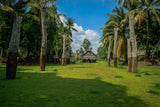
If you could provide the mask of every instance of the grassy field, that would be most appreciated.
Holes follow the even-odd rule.
[[[39,66],[18,66],[17,73],[17,80],[5,80],[5,65],[0,64],[0,107],[24,107],[22,106],[29,107],[147,107],[145,106],[154,107],[160,107],[160,67],[138,67],[138,73],[129,73],[127,70],[127,66],[119,66],[115,69],[113,66],[109,67],[105,66],[108,64],[105,62],[99,62],[95,63],[81,63],[70,65],[65,66],[49,64],[46,67],[46,72],[39,71]]]

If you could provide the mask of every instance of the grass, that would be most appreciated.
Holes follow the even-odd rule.
[[[34,107],[136,107],[144,107],[148,106],[152,107],[156,107],[160,106],[160,67],[138,67],[138,73],[134,74],[127,71],[128,67],[126,66],[119,66],[115,69],[112,64],[111,67],[107,67],[107,62],[98,62],[96,63],[79,63],[71,65],[63,66],[59,65],[47,64],[45,72],[39,70],[39,66],[18,66],[17,71],[17,78],[14,80],[5,80],[5,65],[0,63],[0,107]]]

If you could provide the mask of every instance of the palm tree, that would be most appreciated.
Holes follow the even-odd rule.
[[[160,18],[157,12],[159,8],[160,1],[158,0],[140,0],[139,7],[139,11],[137,15],[136,16],[137,23],[139,20],[139,24],[141,24],[143,20],[144,21],[146,18],[147,20],[146,19],[147,23],[147,27],[146,25],[147,33],[146,48],[146,55],[147,59],[149,59],[150,53],[150,46],[149,48],[150,43],[150,39],[149,39],[151,35],[152,19],[151,21],[152,17],[150,16],[154,15],[156,18],[160,26]]]
[[[111,61],[110,56],[111,50],[112,40],[112,36],[109,36],[109,44],[108,51],[108,55],[107,60],[108,58],[108,66],[110,66],[110,59]]]
[[[126,35],[127,29],[127,22],[123,23],[122,22],[125,18],[125,14],[124,9],[123,7],[119,7],[119,8],[116,7],[112,12],[115,14],[107,14],[109,17],[108,23],[107,21],[106,24],[104,27],[102,27],[104,35],[103,35],[101,39],[102,39],[102,41],[106,41],[106,43],[109,43],[105,40],[110,40],[108,39],[104,39],[106,38],[110,35],[114,35],[114,30],[112,29],[117,28],[119,29],[118,32],[118,39],[122,41],[120,41],[118,42],[117,55],[119,59],[120,53],[125,56],[125,62],[123,63],[126,63],[127,59],[127,39]]]
[[[128,51],[128,71],[131,72],[132,72],[132,63],[131,65],[132,61],[131,48],[131,40],[129,39],[128,38],[127,43],[128,49],[127,47]]]
[[[129,10],[129,25],[130,31],[131,45],[132,43],[131,47],[132,51],[131,49],[132,53],[132,58],[131,56],[132,60],[132,63],[128,63],[128,64],[132,64],[132,66],[129,65],[129,67],[132,67],[132,72],[137,72],[137,44],[135,35],[134,24],[134,11],[132,10],[136,9],[137,5],[139,2],[139,0],[114,0],[119,2],[118,3],[123,5],[125,8]]]
[[[117,67],[117,40],[118,32],[118,28],[114,28],[114,34],[115,32],[114,39],[114,50],[113,55],[114,63],[114,67]]]
[[[57,7],[54,6],[54,5],[49,9],[48,9],[47,13],[48,13],[47,17],[48,29],[48,45],[47,52],[49,52],[51,57],[52,54],[53,56],[53,51],[55,51],[56,57],[55,56],[57,64],[59,61],[60,63],[59,56],[58,54],[62,47],[62,37],[60,24],[61,26],[62,22],[60,19],[60,16],[66,17],[65,16],[64,14],[58,14]],[[50,60],[50,57],[48,57],[49,58]],[[46,55],[48,56],[48,54]]]
[[[47,52],[47,29],[45,15],[46,17],[46,11],[50,8],[53,3],[54,2],[58,0],[39,0],[41,1],[37,0],[32,0],[29,4],[30,7],[32,7],[36,8],[40,10],[41,18],[41,22],[42,36],[41,52],[40,55],[40,69],[41,71],[45,71],[46,56]]]
[[[69,61],[67,61],[66,57],[66,37],[70,38],[69,41],[71,42],[68,42],[68,51],[67,52],[70,52],[71,48],[70,50],[70,45],[72,40],[71,39],[72,35],[72,31],[77,31],[74,27],[74,19],[69,17],[66,22],[65,21],[66,26],[64,30],[63,39],[63,50],[62,61],[62,65],[66,65],[68,63],[66,62],[71,62]],[[69,58],[67,59],[69,60]]]
[[[0,3],[0,9],[2,9],[2,10],[7,12],[11,12],[11,14],[14,14],[14,20],[12,30],[11,38],[9,44],[9,48],[8,57],[6,69],[6,79],[15,79],[16,77],[17,60],[18,52],[19,45],[20,39],[20,26],[22,21],[22,17],[18,15],[20,14],[18,13],[24,12],[24,8],[25,4],[29,1],[17,0],[19,1],[15,0],[11,1],[12,0],[2,0]]]
[[[65,66],[66,64],[66,39],[68,32],[67,34],[68,30],[67,27],[63,27],[62,30],[63,28],[63,35],[62,33],[63,41],[63,47],[62,60],[62,65]]]

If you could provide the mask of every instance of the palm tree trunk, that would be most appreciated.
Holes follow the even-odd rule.
[[[41,53],[40,56],[40,69],[41,71],[45,71],[46,56],[47,46],[47,30],[46,26],[45,13],[45,9],[42,9],[41,12],[41,23],[42,37]]]
[[[131,56],[132,60],[132,72],[137,72],[137,44],[135,35],[134,24],[134,12],[130,12],[129,17],[129,21],[130,33],[131,45],[132,43],[131,48],[132,51],[131,52],[132,58]]]
[[[56,59],[56,63],[59,63],[59,60],[58,51],[59,50],[55,49]]]
[[[109,37],[109,41],[108,54],[108,66],[110,66],[110,55],[111,51],[112,39],[111,41],[112,37],[112,36]]]
[[[150,30],[151,25],[151,21],[150,17],[151,19],[149,11],[147,11],[148,18],[147,19],[147,27],[146,25],[147,29],[147,35],[146,48],[146,57],[149,61],[150,55],[150,51],[149,44]]]
[[[66,49],[65,44],[66,46],[65,41],[66,35],[63,35],[63,48],[62,61],[62,65],[65,66],[66,64],[66,56],[65,58],[66,54]]]
[[[66,64],[70,64],[70,50],[69,48],[66,52]]]
[[[137,58],[137,46],[136,37],[132,39],[132,71],[133,73],[137,72],[137,67],[138,63]]]
[[[6,69],[6,78],[7,80],[14,79],[16,78],[16,74],[17,62],[18,51],[20,38],[20,26],[22,21],[22,17],[20,16],[16,13],[15,14],[14,21],[12,31],[11,40],[10,38],[9,48],[8,57]]]
[[[128,49],[127,47],[128,51],[127,49],[128,53],[128,71],[131,72],[132,70],[131,71],[132,67],[132,62],[130,61],[132,61],[131,48],[131,40],[129,38],[127,41],[127,45]]]
[[[125,60],[124,64],[127,65],[128,60],[127,55],[127,38],[125,36],[125,30],[123,30],[123,36],[125,47],[125,56],[124,54]]]
[[[118,32],[118,28],[114,28],[115,35],[114,38],[114,57],[113,55],[114,61],[114,67],[117,67],[117,40]]]

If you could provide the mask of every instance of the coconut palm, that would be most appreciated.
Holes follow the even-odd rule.
[[[103,28],[102,26],[103,32],[102,41],[106,41],[104,43],[106,44],[110,42],[106,42],[110,39],[106,39],[109,37],[107,36],[114,35],[114,28],[118,28],[119,29],[118,33],[119,37],[118,35],[119,42],[118,43],[118,47],[116,51],[117,52],[117,56],[118,58],[123,55],[125,56],[125,63],[127,60],[127,38],[126,34],[127,30],[127,22],[125,23],[120,23],[124,20],[125,16],[124,8],[120,7],[118,8],[116,7],[112,12],[115,14],[107,14],[109,17],[108,23],[107,21],[106,24]]]
[[[108,55],[107,59],[108,61],[108,66],[110,66],[110,59],[111,61],[110,56],[111,50],[112,40],[112,36],[109,36],[109,44],[108,51]]]
[[[152,23],[152,18],[153,14],[155,16],[157,21],[159,24],[160,26],[160,18],[157,12],[158,12],[159,8],[160,1],[158,0],[140,0],[139,6],[139,10],[138,13],[135,18],[137,23],[138,21],[140,25],[146,18],[147,23],[146,21],[147,25],[146,27],[147,33],[146,48],[146,58],[149,59],[150,53],[150,46],[149,48],[150,42],[151,31]]]
[[[16,77],[17,60],[18,52],[19,45],[20,39],[20,26],[22,21],[22,17],[19,14],[25,11],[24,8],[25,4],[29,1],[28,0],[24,1],[25,0],[2,0],[0,3],[0,9],[6,12],[9,12],[14,15],[14,20],[12,30],[11,38],[9,44],[9,48],[8,57],[6,69],[6,79],[15,79]]]
[[[124,5],[122,6],[129,10],[129,13],[127,14],[129,17],[129,25],[130,31],[131,45],[132,50],[130,51],[132,51],[131,55],[132,53],[132,57],[131,60],[132,58],[132,63],[128,62],[128,64],[132,64],[132,66],[129,65],[129,67],[132,67],[132,72],[137,72],[137,43],[135,35],[134,24],[134,12],[137,10],[135,10],[137,7],[137,3],[138,5],[140,1],[138,0],[115,0],[116,2],[118,1],[118,3]]]
[[[68,61],[68,64],[70,62],[69,57],[67,60],[66,55],[66,53],[67,52],[68,52],[69,52],[69,53],[67,53],[68,54],[68,56],[71,50],[71,46],[70,45],[72,41],[71,37],[72,39],[72,33],[73,31],[77,31],[74,27],[74,19],[69,17],[66,22],[65,21],[66,26],[64,30],[65,33],[63,35],[63,48],[62,61],[62,65],[66,65]],[[68,49],[66,50],[66,37],[68,39],[67,46],[68,44]]]
[[[41,71],[45,71],[46,56],[47,52],[47,31],[46,20],[45,15],[46,17],[46,11],[48,11],[48,9],[52,6],[53,2],[58,1],[56,0],[39,0],[41,1],[37,0],[31,0],[31,1],[28,5],[32,8],[36,8],[40,10],[41,18],[41,22],[42,36],[41,52],[40,55],[40,69]]]
[[[62,37],[60,24],[61,26],[62,22],[60,19],[60,17],[65,17],[65,15],[63,14],[58,14],[57,7],[53,5],[52,7],[48,9],[47,13],[48,13],[47,17],[48,29],[48,41],[47,41],[48,43],[47,48],[48,46],[47,51],[49,53],[51,53],[46,55],[52,56],[53,55],[53,51],[55,51],[56,56],[56,60],[57,64],[59,61],[60,63],[59,56],[58,54],[62,47]],[[51,58],[49,57],[48,57],[49,59]]]

